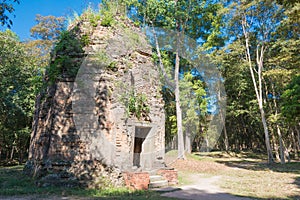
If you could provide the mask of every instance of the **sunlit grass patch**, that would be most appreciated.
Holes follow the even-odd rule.
[[[233,170],[227,173],[222,173],[222,180],[219,184],[225,191],[235,195],[244,196],[248,196],[258,198],[287,198],[291,196],[299,194],[300,191],[294,183],[296,176],[290,174],[284,173],[278,173],[270,171],[255,171],[251,170],[241,169],[239,170]]]
[[[222,177],[214,184],[216,184],[227,193],[239,196],[249,197],[257,199],[295,199],[300,198],[300,162],[294,162],[283,164],[277,163],[270,165],[266,163],[266,156],[261,154],[255,155],[251,152],[232,153],[222,152],[205,152],[195,153],[187,156],[187,160],[178,160],[171,165],[179,170],[179,180],[186,184],[192,184],[189,178],[193,175],[199,176],[204,174],[209,177],[218,176]]]

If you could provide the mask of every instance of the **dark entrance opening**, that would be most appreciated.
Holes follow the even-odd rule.
[[[151,127],[146,127],[136,126],[135,129],[134,147],[133,165],[134,166],[140,167],[141,166],[140,159],[142,151],[143,142],[144,142],[147,136],[151,129]]]

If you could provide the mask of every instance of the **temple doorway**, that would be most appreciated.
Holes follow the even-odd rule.
[[[141,155],[143,152],[143,144],[149,133],[151,129],[151,127],[136,126],[135,129],[134,145],[134,149],[133,154],[134,152],[133,159],[133,166],[140,167],[141,167]]]

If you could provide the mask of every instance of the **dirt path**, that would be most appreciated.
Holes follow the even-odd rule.
[[[190,175],[189,179],[192,183],[193,184],[180,186],[179,189],[171,192],[167,192],[161,195],[162,196],[168,197],[172,197],[180,199],[201,200],[201,199],[206,200],[250,200],[250,198],[246,198],[234,196],[226,193],[219,188],[216,183],[218,182],[221,177],[222,176],[215,176],[207,178],[205,178],[201,175],[193,174],[194,175]]]

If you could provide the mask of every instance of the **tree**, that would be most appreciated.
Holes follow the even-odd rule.
[[[64,30],[65,26],[65,18],[63,17],[56,17],[51,15],[47,16],[44,16],[37,14],[35,19],[37,24],[30,29],[31,35],[33,38],[38,39],[45,41],[56,41],[58,38],[62,30]]]
[[[39,59],[39,64],[41,68],[45,68],[49,63],[50,59],[50,53],[52,49],[54,44],[57,42],[59,37],[61,33],[65,28],[65,18],[63,17],[56,17],[51,15],[47,16],[42,16],[38,14],[37,16],[36,14],[36,22],[37,24],[30,29],[31,35],[35,40],[31,40],[27,42],[28,49],[30,49],[29,53],[33,56]]]
[[[147,1],[138,1],[133,4],[137,7],[138,13],[138,20],[145,24],[162,27],[168,30],[174,30],[178,33],[175,38],[174,48],[174,66],[173,71],[174,89],[176,108],[176,119],[178,143],[178,158],[185,158],[184,151],[184,143],[182,121],[182,113],[180,103],[180,95],[179,84],[180,80],[179,76],[180,72],[181,54],[180,50],[184,45],[182,39],[185,34],[197,40],[198,39],[206,42],[216,40],[218,35],[213,26],[214,22],[218,18],[215,11],[219,9],[219,4],[208,1],[201,1],[201,2],[193,0],[186,1],[176,0],[161,1],[153,0],[149,0]],[[158,58],[161,60],[161,57],[158,51]]]
[[[281,105],[284,100],[282,95],[287,85],[291,80],[292,75],[299,74],[299,54],[296,52],[299,45],[299,29],[298,4],[293,1],[288,3],[283,7],[271,1],[245,1],[232,1],[227,4],[227,11],[224,18],[224,23],[229,25],[222,28],[223,34],[228,38],[226,47],[213,50],[210,55],[220,68],[225,79],[225,84],[227,96],[227,106],[226,125],[230,132],[228,130],[228,140],[232,149],[239,150],[245,148],[259,149],[261,146],[261,140],[265,142],[264,146],[267,147],[267,138],[269,138],[269,146],[268,155],[272,155],[274,149],[277,157],[283,164],[286,157],[288,160],[290,148],[292,145],[297,153],[297,139],[293,131],[298,131],[285,118]],[[265,133],[261,136],[259,132]],[[278,149],[281,155],[279,157]],[[262,110],[264,114],[262,118]],[[264,136],[265,140],[261,137]]]
[[[181,98],[181,102],[183,114],[183,130],[185,134],[185,151],[190,154],[192,150],[191,148],[192,144],[191,144],[193,136],[195,137],[199,137],[201,132],[200,128],[203,122],[204,123],[207,112],[207,104],[206,93],[203,82],[200,80],[199,73],[194,69],[192,74],[191,69],[190,72],[186,72],[183,79],[180,82]]]
[[[299,74],[295,76],[290,83],[285,89],[282,95],[282,100],[283,100],[281,105],[282,109],[282,113],[287,119],[290,123],[297,124],[297,121],[299,124],[300,108],[300,76]]]
[[[28,54],[25,45],[19,41],[17,35],[8,30],[4,32],[0,32],[0,90],[0,142],[2,142],[0,152],[6,154],[6,159],[12,159],[18,156],[19,162],[22,162],[24,155],[27,151],[30,135],[30,129],[32,121],[35,97],[41,85],[41,74],[39,74],[35,59]]]
[[[263,104],[264,100],[263,87],[263,73],[265,61],[265,55],[273,34],[277,27],[281,17],[281,11],[275,3],[271,1],[239,1],[231,4],[232,12],[234,13],[232,19],[233,19],[232,23],[236,26],[236,32],[240,37],[242,33],[245,44],[245,57],[248,64],[249,69],[257,102],[261,116],[261,121],[263,125],[265,140],[269,163],[273,163],[273,156],[271,147],[268,127],[266,119],[266,115]],[[242,26],[242,30],[239,29],[238,26]]]
[[[13,23],[9,16],[8,17],[8,13],[11,14],[15,11],[15,10],[13,6],[15,6],[12,4],[17,3],[18,5],[20,1],[18,0],[3,0],[1,4],[0,2],[0,22],[2,26],[6,26],[10,29],[13,24]]]

